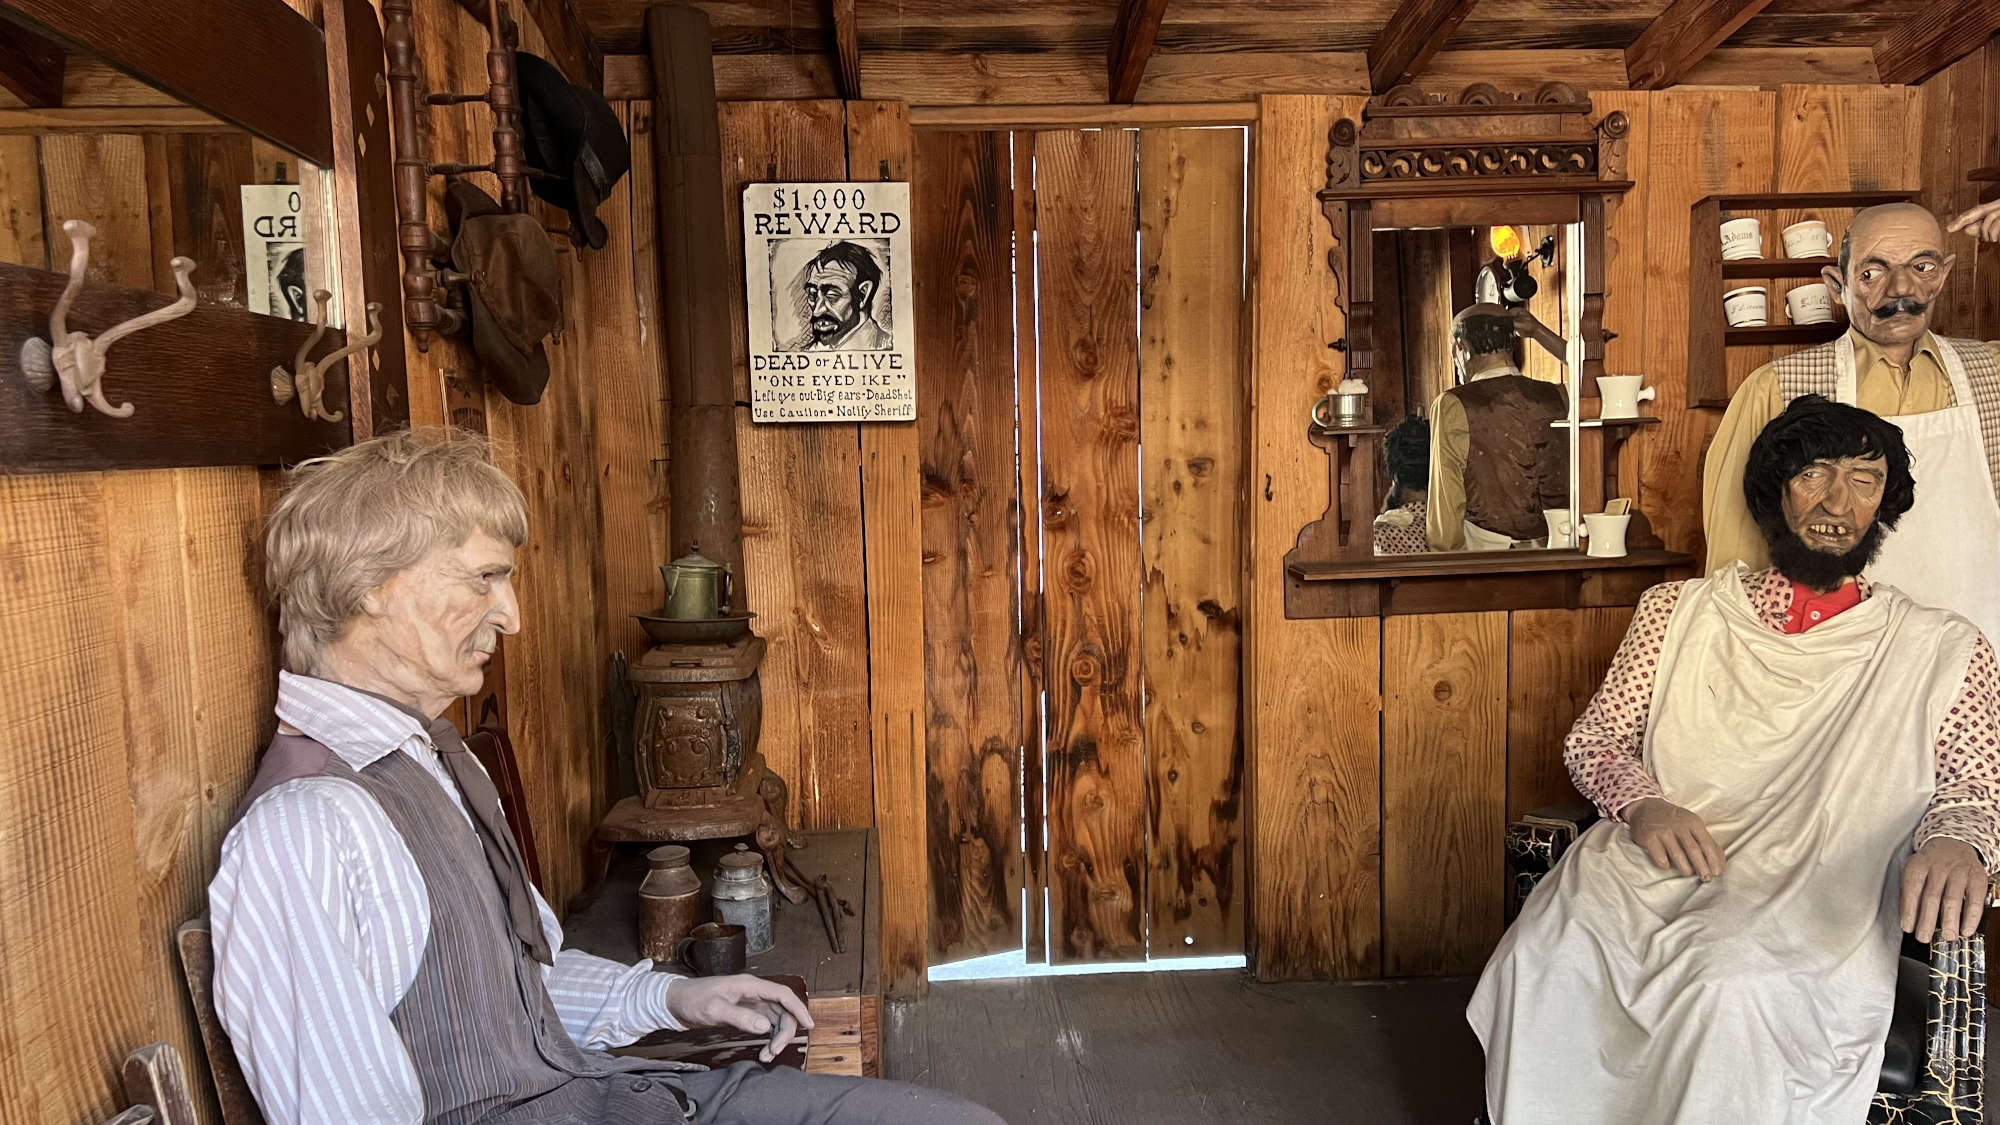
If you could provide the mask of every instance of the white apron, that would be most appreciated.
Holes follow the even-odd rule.
[[[1670,801],[1700,814],[1727,858],[1724,873],[1710,884],[1655,868],[1623,824],[1603,820],[1582,835],[1529,899],[1486,967],[1467,1014],[1487,1056],[1486,1100],[1495,1125],[1862,1125],[1876,1084],[1893,1003],[1900,869],[1934,788],[1934,736],[1960,688],[1977,634],[1965,622],[1878,586],[1870,599],[1798,636],[1777,633],[1756,616],[1734,565],[1684,587],[1663,646],[1644,745],[1644,759]]]
[[[1964,367],[1952,345],[1942,344],[1938,350],[1952,386],[1954,405],[1940,411],[1889,418],[1903,433],[1911,453],[1916,483],[1916,504],[1887,536],[1877,561],[1866,569],[1870,578],[1891,584],[1921,604],[1952,610],[1970,619],[1989,638],[2000,637],[2000,504],[1996,500],[1977,409]],[[1852,337],[1843,334],[1836,343],[1837,400],[1851,406],[1857,404],[1857,375]]]

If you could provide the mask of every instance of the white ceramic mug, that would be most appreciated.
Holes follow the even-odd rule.
[[[1733,327],[1763,326],[1767,324],[1768,292],[1764,286],[1747,286],[1729,291],[1724,295],[1725,312],[1728,324]]]
[[[1792,224],[1781,231],[1781,240],[1787,257],[1797,259],[1830,257],[1834,240],[1825,223],[1815,219]]]
[[[1834,319],[1833,304],[1829,288],[1823,283],[1814,283],[1793,288],[1785,295],[1788,319],[1795,325],[1831,323]]]
[[[1607,419],[1626,419],[1638,417],[1640,412],[1639,403],[1656,398],[1657,390],[1651,387],[1640,388],[1644,377],[1640,375],[1600,376],[1596,381],[1602,401],[1600,416]]]
[[[1721,256],[1724,261],[1762,258],[1761,221],[1755,218],[1739,218],[1722,222],[1721,227]]]
[[[1575,546],[1571,513],[1568,509],[1544,509],[1543,513],[1547,530],[1547,546],[1552,549],[1567,549]]]
[[[1622,557],[1627,554],[1626,537],[1631,518],[1629,514],[1615,516],[1599,513],[1593,513],[1582,516],[1584,526],[1578,530],[1578,534],[1588,539],[1587,554],[1594,557]]]

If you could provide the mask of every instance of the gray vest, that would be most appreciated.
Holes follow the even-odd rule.
[[[406,754],[393,751],[359,772],[310,738],[279,734],[267,752],[245,804],[280,782],[310,775],[352,780],[375,799],[410,850],[427,888],[431,922],[427,946],[411,986],[391,1015],[419,1077],[428,1125],[676,1125],[686,1119],[674,1063],[620,1058],[579,1048],[561,1025],[536,963],[514,935],[501,889],[475,831],[430,773]]]

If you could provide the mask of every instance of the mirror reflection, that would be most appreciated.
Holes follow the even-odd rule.
[[[312,295],[321,289],[332,291],[328,317],[341,327],[332,245],[330,177],[295,154],[219,121],[92,57],[74,53],[64,63],[64,107],[89,107],[93,130],[0,134],[0,261],[64,274],[70,267],[74,245],[64,222],[77,219],[90,225],[88,280],[173,294],[177,288],[171,262],[181,256],[196,263],[189,277],[200,303],[304,321],[318,319]],[[22,108],[21,98],[0,88],[0,108]]]
[[[1376,418],[1393,426],[1382,444],[1384,464],[1377,468],[1389,485],[1374,523],[1374,551],[1379,555],[1569,548],[1573,514],[1576,339],[1580,328],[1580,270],[1570,268],[1581,242],[1581,227],[1571,225],[1376,230],[1374,237],[1376,309],[1374,387]]]

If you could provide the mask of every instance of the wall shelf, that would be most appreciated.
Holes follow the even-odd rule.
[[[1767,250],[1779,241],[1779,212],[1842,211],[1916,199],[1915,191],[1855,191],[1712,195],[1699,200],[1691,207],[1688,344],[1686,368],[1688,406],[1726,408],[1730,397],[1728,351],[1730,347],[1794,348],[1818,344],[1838,337],[1847,327],[1845,320],[1813,325],[1776,324],[1731,329],[1726,318],[1722,297],[1734,279],[1815,279],[1833,259],[1753,259],[1724,262],[1721,257],[1720,226],[1725,217],[1760,217]],[[1784,316],[1782,293],[1770,293],[1770,316]]]

